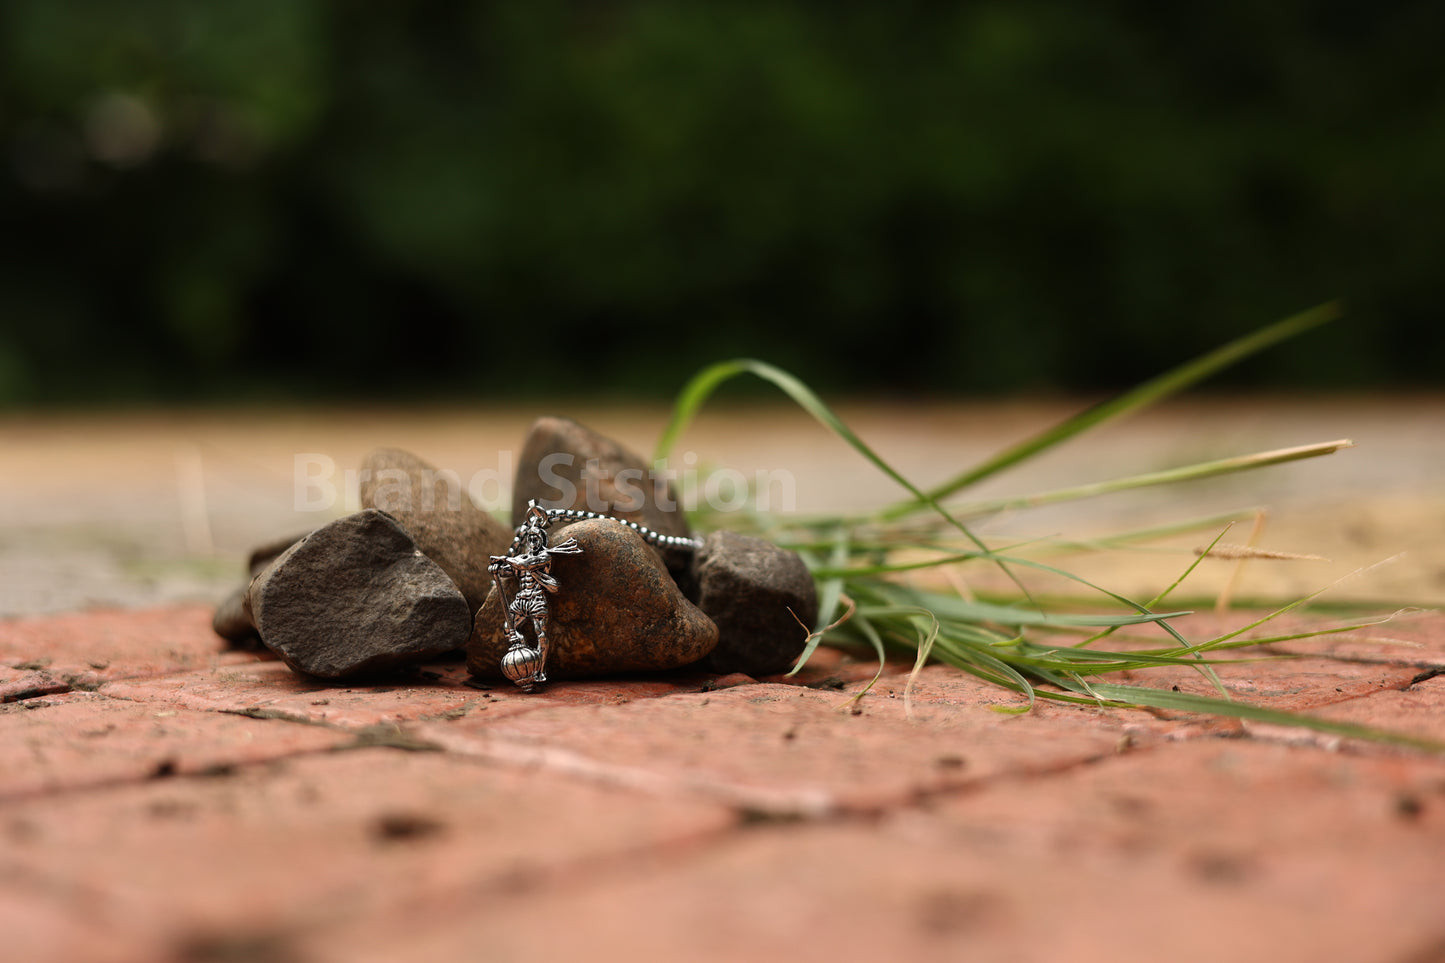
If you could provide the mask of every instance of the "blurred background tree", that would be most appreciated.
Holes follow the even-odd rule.
[[[359,5],[330,0],[6,0],[0,21],[0,404],[334,396],[495,398],[530,370],[579,390],[666,396],[699,364],[743,353],[771,359],[829,390],[930,394],[1102,389],[1127,384],[1253,327],[1336,295],[1348,300],[1350,319],[1233,373],[1239,384],[1314,387],[1437,384],[1445,357],[1439,260],[1445,252],[1445,6],[1424,1],[1161,4],[1140,0],[919,3],[402,2]]]

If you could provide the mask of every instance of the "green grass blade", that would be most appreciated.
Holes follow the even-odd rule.
[[[899,563],[887,563],[865,566],[855,566],[843,565],[816,569],[813,573],[815,578],[854,578],[893,574],[938,567],[955,563],[989,557],[988,553],[972,552],[965,552],[946,555],[933,559],[915,562]]]
[[[716,388],[729,379],[744,374],[752,374],[774,384],[798,405],[916,499],[935,511],[942,519],[966,537],[981,551],[988,552],[987,546],[965,525],[950,514],[938,501],[927,494],[895,469],[860,438],[801,380],[778,367],[756,359],[734,359],[707,367],[685,385],[674,405],[672,417],[662,433],[654,455],[655,463],[668,457],[681,434]],[[1003,562],[997,562],[1000,568],[1014,583],[1026,598],[1029,593]]]
[[[856,606],[852,599],[843,594],[843,580],[839,578],[827,580],[819,594],[819,619],[817,625],[809,634],[803,651],[798,658],[793,668],[786,674],[790,677],[797,674],[806,664],[816,650],[825,634],[848,621],[856,613]],[[840,602],[846,605],[845,613],[835,619],[833,615]],[[836,550],[846,552],[846,540],[839,542]],[[802,625],[801,619],[793,612],[794,617]],[[880,674],[883,669],[880,663]]]
[[[872,689],[881,677],[886,666],[886,647],[882,638],[869,620],[861,617],[857,622],[857,628],[874,651],[878,659],[878,669],[872,678],[864,688],[844,702],[844,706],[857,702]]]
[[[816,569],[813,577],[822,581],[818,588],[819,614],[816,629],[820,631],[834,621],[836,611],[844,586],[844,578],[842,574],[821,575]],[[831,569],[838,572],[843,568],[849,553],[849,540],[846,528],[840,527],[834,537],[828,562]]]
[[[1232,526],[1232,522],[1217,535],[1204,552],[1195,557],[1180,575],[1167,587],[1147,603],[1146,607],[1151,609],[1165,600],[1195,570],[1224,537]],[[1093,636],[1078,643],[1078,647],[1088,646],[1097,641],[1108,636],[1117,630],[1119,626],[1113,626],[1105,629]]]
[[[1225,716],[1289,727],[1303,728],[1329,734],[1406,746],[1435,753],[1445,753],[1445,743],[1425,738],[1301,714],[1271,709],[1257,705],[1153,688],[1094,682],[1091,687],[1093,691],[1119,706],[1144,706]]]
[[[969,622],[985,622],[1014,627],[1038,626],[1097,627],[1144,624],[1193,614],[1187,611],[1160,613],[1151,612],[1120,615],[1069,613],[1045,613],[1030,609],[968,600],[946,596],[919,592],[915,604],[861,607],[860,612],[873,619],[881,615],[898,615],[923,609],[947,619]]]
[[[1188,642],[1172,626],[1168,620],[1169,616],[1151,612],[1149,608],[1123,595],[1105,588],[1077,575],[1039,561],[1011,556],[1001,559],[1009,564],[1045,572],[1067,579],[1101,594],[1145,617],[1142,621],[1154,622],[1176,639],[1181,646],[1187,646]],[[921,593],[917,590],[910,589],[905,591],[918,595],[928,595],[930,600],[927,604],[936,604],[950,605],[963,600],[931,593]]]
[[[1239,636],[1305,605],[1340,584],[1360,574],[1392,561],[1393,557],[1347,574],[1329,585],[1283,606],[1252,622],[1215,639],[1214,643],[1222,643]]]
[[[893,519],[927,508],[930,501],[940,500],[1097,426],[1144,408],[1195,384],[1246,357],[1339,317],[1341,310],[1337,303],[1330,302],[1290,317],[1240,338],[1144,383],[1120,396],[1095,406],[1007,449],[990,459],[930,490],[926,497],[894,505],[883,513],[884,518]]]
[[[1022,496],[951,505],[955,513],[966,518],[1010,510],[1022,510],[1142,488],[1200,480],[1334,453],[1354,446],[1350,439],[1339,439],[1333,441],[1297,446],[1238,456],[1100,482],[1075,486]]]
[[[743,374],[751,374],[770,382],[784,392],[801,408],[841,439],[892,480],[927,505],[933,500],[895,469],[860,438],[803,382],[791,374],[775,366],[756,359],[736,359],[708,366],[686,384],[675,403],[671,419],[661,434],[654,456],[655,461],[665,460],[671,453],[679,437],[711,394],[725,381]],[[932,504],[941,515],[947,514],[941,506]]]
[[[1261,508],[1255,506],[1157,525],[1088,538],[1054,538],[1037,540],[1034,544],[1046,546],[1052,552],[1077,552],[1100,551],[1137,548],[1138,544],[1203,530],[1210,530],[1257,515]],[[1157,551],[1171,551],[1168,549],[1153,549]]]
[[[1036,689],[1028,679],[1014,667],[987,650],[965,644],[960,644],[947,635],[941,637],[933,644],[943,661],[967,672],[987,682],[1007,688],[1024,695],[1027,700],[1027,708],[1032,708],[1035,703]]]

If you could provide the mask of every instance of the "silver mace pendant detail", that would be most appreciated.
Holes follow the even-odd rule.
[[[559,591],[560,585],[550,571],[554,556],[583,554],[573,537],[554,546],[549,545],[547,528],[556,518],[571,521],[595,518],[607,518],[635,531],[651,544],[695,550],[703,544],[697,538],[663,535],[638,524],[608,515],[583,510],[543,509],[533,499],[506,555],[491,556],[488,567],[502,603],[504,625],[510,645],[499,663],[503,675],[526,692],[547,681],[549,599]],[[516,591],[509,597],[504,575],[516,582]],[[533,640],[529,641],[522,629],[531,629]]]

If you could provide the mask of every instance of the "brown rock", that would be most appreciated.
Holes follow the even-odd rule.
[[[641,671],[673,669],[699,660],[711,651],[717,640],[717,627],[683,596],[649,545],[637,533],[608,519],[586,520],[549,533],[552,546],[574,537],[582,553],[557,556],[553,560],[550,572],[560,589],[549,597],[548,635],[551,643],[546,671],[551,680]],[[501,678],[500,661],[508,646],[503,623],[503,602],[493,590],[478,614],[467,648],[469,669],[474,675]],[[508,592],[515,592],[515,581],[507,580]],[[522,630],[531,641],[530,630]]]
[[[252,582],[246,604],[263,642],[297,672],[331,680],[368,674],[441,655],[463,645],[471,627],[471,611],[452,579],[419,549],[409,533],[392,517],[377,510],[366,510],[325,525],[288,549]]]
[[[515,527],[522,524],[529,500],[535,499],[542,507],[592,511],[635,522],[661,534],[684,536],[689,534],[689,525],[670,480],[654,476],[650,465],[641,456],[570,419],[544,416],[533,423],[518,462],[513,492],[512,522]]]
[[[819,616],[815,584],[800,556],[760,538],[724,531],[710,532],[695,557],[692,571],[698,590],[698,606],[718,625],[719,643],[701,666],[718,673],[742,672],[757,677],[786,671],[805,647],[809,630]]]
[[[362,507],[382,510],[393,516],[411,535],[422,552],[438,564],[456,582],[473,614],[480,608],[492,583],[487,568],[491,554],[504,554],[514,535],[505,525],[477,507],[455,474],[442,472],[406,451],[386,447],[372,452],[362,462],[360,480],[360,499]]]

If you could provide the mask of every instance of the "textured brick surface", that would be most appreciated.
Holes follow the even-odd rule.
[[[70,684],[44,671],[20,669],[12,667],[0,667],[0,703],[8,703],[45,695],[66,692],[71,688]]]
[[[8,833],[6,863],[50,891],[84,893],[69,925],[83,934],[89,927],[123,932],[128,959],[152,960],[183,951],[226,948],[266,947],[300,928],[382,914],[399,924],[429,905],[486,905],[509,893],[537,892],[556,880],[584,877],[594,865],[633,859],[640,853],[667,853],[727,830],[736,818],[724,807],[632,796],[531,773],[502,770],[437,754],[378,748],[304,757],[211,778],[157,781],[5,807],[0,822]],[[49,919],[17,924],[31,942],[43,944],[55,926]]]
[[[461,711],[484,694],[456,685],[444,685],[414,677],[373,685],[336,685],[298,675],[280,662],[266,662],[180,674],[108,683],[98,691],[117,698],[190,709],[253,714],[266,717],[357,726],[399,722],[452,711]]]
[[[1445,935],[1440,909],[1440,855],[1445,842],[1445,770],[1227,741],[1203,741],[1121,756],[1037,778],[1007,780],[921,808],[902,809],[877,822],[761,825],[692,854],[647,867],[623,867],[605,879],[475,905],[458,914],[450,905],[412,919],[405,935],[382,919],[356,929],[312,934],[306,945],[321,960],[458,959],[480,951],[494,959],[588,959],[1215,960],[1315,963],[1327,959],[1406,963]],[[565,906],[569,927],[548,925],[560,906]]]
[[[420,726],[418,734],[455,752],[542,766],[615,783],[645,786],[654,791],[700,792],[765,812],[823,813],[841,809],[872,810],[1000,774],[1042,771],[1109,754],[1117,749],[1128,723],[1091,709],[1042,705],[1028,715],[1002,714],[991,707],[1015,702],[1008,695],[951,669],[929,668],[916,687],[911,717],[902,697],[902,685],[882,684],[857,704],[847,694],[772,684],[741,686],[710,693],[636,702],[624,706],[542,709],[501,721],[475,717]]]
[[[644,680],[558,683],[530,695],[503,681],[469,684],[465,668],[455,663],[426,667],[372,684],[332,684],[299,675],[275,661],[210,669],[192,673],[128,680],[107,684],[98,691],[114,697],[170,705],[352,727],[400,723],[433,717],[457,717],[484,712],[491,718],[557,705],[619,704],[635,699],[697,690],[710,681],[702,676],[682,676]]]
[[[110,783],[220,770],[242,763],[326,748],[344,741],[344,735],[317,727],[137,704],[88,693],[71,693],[0,706],[0,798]]]
[[[5,875],[0,881],[0,932],[3,936],[3,951],[5,959],[19,961],[68,960],[109,963],[135,957],[128,955],[120,932],[83,917],[88,899],[88,886],[51,885],[49,881],[30,878],[9,860],[0,858],[0,871]],[[9,841],[0,835],[0,854]]]
[[[1420,963],[1445,957],[1445,755],[1251,724],[1042,702],[1024,715],[1019,697],[942,666],[927,667],[911,684],[901,661],[857,701],[875,666],[828,651],[794,681],[689,675],[553,685],[531,697],[505,685],[473,688],[457,663],[436,664],[376,685],[327,686],[250,655],[219,654],[203,612],[184,608],[144,613],[96,613],[0,624],[0,745],[0,957],[72,961],[330,961],[422,959],[876,959],[1365,961]],[[1409,622],[1412,659],[1395,663],[1366,637],[1341,638],[1349,663],[1316,658],[1231,665],[1220,672],[1230,690],[1244,700],[1445,740],[1445,676],[1429,676],[1428,653],[1445,649],[1445,617]],[[1133,673],[1141,684],[1210,692],[1195,672]],[[1197,619],[1191,639],[1224,630]]]
[[[162,674],[213,665],[255,661],[256,655],[223,651],[223,641],[211,631],[212,607],[194,605],[132,612],[92,611],[55,616],[0,620],[0,665],[28,667],[43,670],[57,680],[79,687],[93,687],[107,680]]]
[[[1333,706],[1317,714],[1328,718],[1403,733],[1445,744],[1445,675],[1435,676],[1401,690],[1380,693],[1368,699]],[[1371,751],[1370,747],[1356,747],[1363,751]]]
[[[1255,653],[1261,660],[1213,666],[1229,697],[1278,710],[1298,712],[1408,685],[1420,670],[1412,666],[1341,662],[1309,657],[1273,658],[1267,653]],[[1119,673],[1117,677],[1120,682],[1157,688],[1176,688],[1180,691],[1217,697],[1218,692],[1203,674],[1191,668],[1167,666],[1151,669]],[[1254,650],[1241,650],[1245,658]]]

